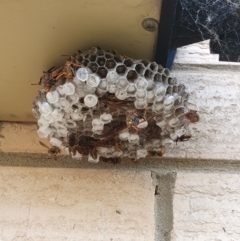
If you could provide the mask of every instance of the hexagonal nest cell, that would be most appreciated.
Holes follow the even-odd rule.
[[[170,71],[154,62],[145,59],[141,60],[135,60],[114,51],[105,51],[97,47],[92,47],[88,51],[75,53],[67,59],[65,65],[59,68],[50,68],[40,79],[41,89],[38,93],[33,103],[33,113],[37,119],[39,128],[37,132],[40,138],[48,138],[52,147],[47,151],[55,157],[62,151],[67,151],[73,158],[80,159],[86,156],[89,162],[96,163],[100,161],[116,163],[120,162],[122,158],[134,161],[147,157],[153,157],[162,158],[167,148],[179,141],[188,140],[191,136],[189,132],[189,124],[197,122],[199,117],[196,111],[189,110],[187,104],[188,94],[184,85],[178,85],[176,79],[169,77]]]

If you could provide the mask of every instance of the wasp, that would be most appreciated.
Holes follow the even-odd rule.
[[[75,133],[70,133],[72,134],[68,134],[67,139],[68,143],[68,147],[70,155],[72,155],[72,153],[74,157],[75,156],[77,151],[77,138]]]
[[[200,118],[199,119],[199,115],[198,115],[196,110],[189,110],[185,115],[184,113],[184,117],[190,122],[188,123],[194,123],[198,122]]]
[[[75,76],[75,72],[74,67],[81,67],[81,64],[78,64],[71,61],[66,61],[65,65],[64,66],[60,72],[61,73],[58,73],[54,76],[56,79],[57,80],[61,78],[62,77],[64,77],[66,79],[71,79]]]
[[[145,138],[148,140],[155,139],[159,139],[160,136],[162,131],[160,127],[154,124],[150,125],[149,124],[146,128]]]
[[[39,85],[43,84],[44,85],[48,83],[49,81],[53,79],[54,81],[58,81],[55,79],[55,75],[56,77],[59,73],[60,72],[63,70],[63,67],[57,68],[54,66],[52,67],[48,70],[47,71],[43,71],[44,75],[43,73],[43,76],[41,76],[39,82],[36,84],[30,84],[33,85]]]
[[[57,160],[57,157],[61,152],[60,148],[59,148],[55,146],[50,147],[43,143],[44,142],[39,141],[40,145],[41,145],[46,148],[48,149],[48,153],[53,156],[54,160]]]
[[[118,51],[114,50],[112,50],[112,52],[115,56],[116,55],[120,56],[125,59],[129,59],[129,57],[125,55],[121,55]]]
[[[79,136],[79,135],[75,133],[70,133],[72,134],[68,135],[68,146],[70,155],[76,155],[76,152],[84,156],[91,154],[91,155],[95,160],[97,157],[96,141],[98,141],[98,140],[92,137],[86,136]]]
[[[97,152],[95,146],[95,141],[97,141],[98,140],[94,138],[89,136],[80,136],[79,134],[75,133],[71,133],[68,137],[68,146],[70,155],[76,155],[76,151],[77,152],[82,155],[85,156],[89,155],[91,152],[92,157],[95,159],[97,156]]]
[[[43,88],[45,92],[49,92],[51,89],[51,88],[56,86],[57,80],[55,77],[56,76],[62,71],[62,67],[60,68],[55,68],[55,66],[54,66],[49,69],[50,70],[44,71],[43,72],[43,76],[42,76],[37,84],[30,84],[33,85],[43,85]]]
[[[138,125],[142,123],[147,122],[154,117],[154,115],[150,116],[151,117],[146,118],[146,110],[145,110],[143,115],[139,114],[136,113],[134,109],[134,111],[129,111],[127,115],[126,120],[127,127],[120,132],[123,132],[127,130],[132,128],[133,129],[136,131],[138,131],[139,130]]]
[[[119,133],[123,131],[124,128],[125,130],[126,123],[123,121],[119,122],[117,122],[116,125],[115,125],[109,130],[103,133],[104,134],[99,137],[103,140],[111,140],[115,138]]]
[[[107,93],[103,95],[103,96],[98,99],[107,106],[108,106],[111,111],[115,111],[121,109],[125,109],[126,107],[130,102],[129,100],[121,100],[121,101],[114,95],[116,94],[108,93],[107,91]]]
[[[117,164],[121,162],[121,159],[118,157],[106,158],[101,156],[100,159],[100,161],[106,162],[110,162],[114,164]]]
[[[176,145],[178,141],[183,142],[184,141],[188,141],[191,137],[191,135],[187,135],[183,134],[183,135],[177,137],[176,141]]]
[[[156,149],[148,150],[148,156],[153,157],[160,157],[158,158],[163,157],[163,155],[164,155],[166,151],[166,147],[165,146],[161,146],[161,147]]]

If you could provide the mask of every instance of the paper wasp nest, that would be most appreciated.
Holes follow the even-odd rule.
[[[183,84],[178,85],[176,79],[170,77],[170,71],[154,62],[145,59],[135,60],[117,53],[104,51],[99,48],[91,48],[87,51],[76,53],[69,57],[64,66],[60,68],[52,68],[44,73],[39,83],[42,87],[34,101],[33,112],[38,119],[38,134],[40,138],[48,138],[53,146],[63,149],[68,149],[73,158],[80,158],[87,155],[90,162],[106,161],[118,162],[122,156],[135,160],[140,158],[156,156],[162,157],[168,145],[180,139],[188,138],[188,124],[199,120],[196,111],[189,111],[187,105],[188,95]]]

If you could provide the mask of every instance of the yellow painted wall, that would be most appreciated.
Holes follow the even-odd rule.
[[[80,49],[84,51],[92,46],[99,46],[107,50],[115,49],[119,52],[134,58],[145,58],[152,59],[157,35],[157,32],[148,32],[143,29],[141,25],[143,19],[150,17],[159,20],[161,1],[157,0],[56,0],[0,0],[0,27],[1,31],[0,46],[0,120],[11,121],[35,121],[31,112],[32,102],[40,86],[31,86],[30,83],[37,83],[43,71],[55,66],[63,64],[65,58],[60,56],[64,54],[70,54]]]

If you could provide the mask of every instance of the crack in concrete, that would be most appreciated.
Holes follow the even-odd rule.
[[[177,173],[175,172],[162,173],[156,172],[152,172],[151,174],[155,187],[155,240],[158,241],[170,241],[171,239],[171,232],[173,228],[173,190],[174,190]]]

